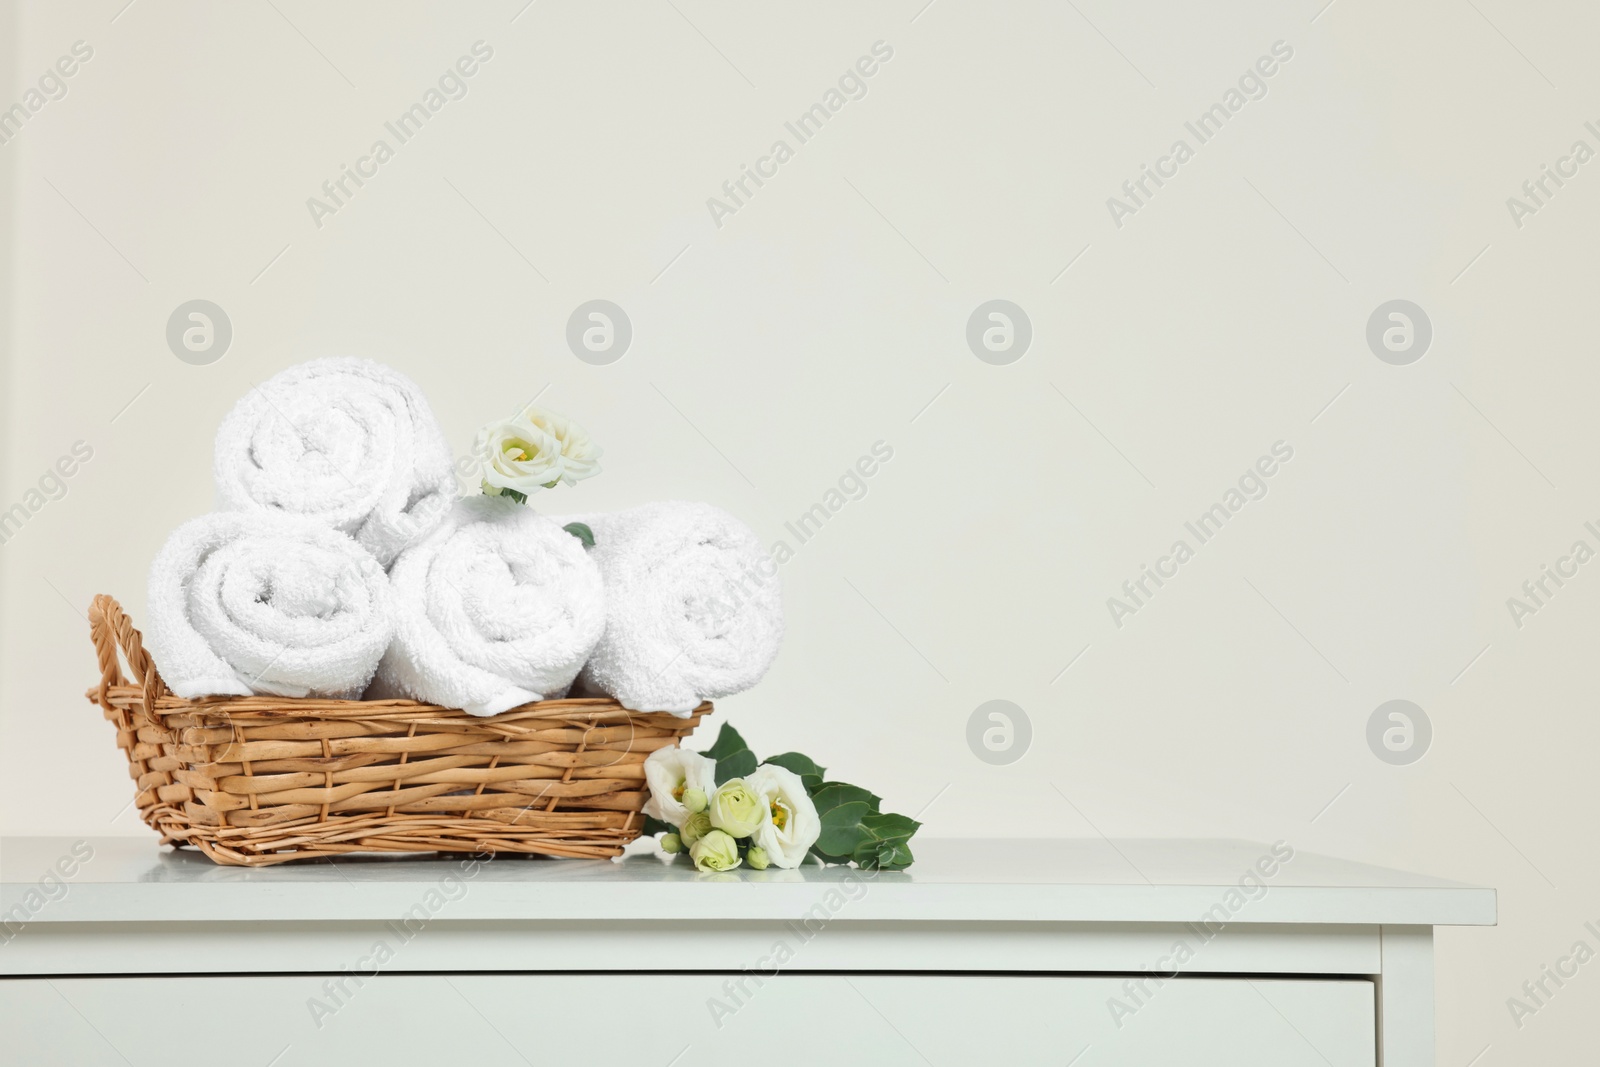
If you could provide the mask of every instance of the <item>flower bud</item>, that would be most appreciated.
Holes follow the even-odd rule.
[[[682,794],[681,802],[686,810],[691,814],[695,814],[705,810],[708,803],[708,799],[704,791],[696,788],[686,788]]]
[[[683,845],[680,835],[675,833],[667,833],[661,837],[659,843],[663,852],[670,854],[681,852]]]
[[[758,846],[753,846],[748,851],[745,857],[746,862],[753,870],[765,870],[769,864],[768,856],[765,850]]]

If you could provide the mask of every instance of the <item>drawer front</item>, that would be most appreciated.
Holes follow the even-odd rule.
[[[1368,980],[1180,979],[1138,987],[1121,978],[785,974],[761,980],[745,975],[694,973],[675,975],[433,975],[325,976],[0,979],[0,1029],[11,1064],[270,1064],[274,1067],[351,1063],[504,1065],[638,1062],[653,1065],[864,1063],[917,1067],[999,1062],[1105,1067],[1181,1064],[1191,1067],[1374,1067],[1376,1045],[1374,987]]]

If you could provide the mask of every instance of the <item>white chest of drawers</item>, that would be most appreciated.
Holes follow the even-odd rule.
[[[917,841],[918,863],[908,872],[874,875],[838,867],[706,875],[643,853],[619,862],[363,858],[253,870],[229,868],[140,839],[7,838],[0,842],[0,1035],[12,1064],[343,1064],[748,1063],[1206,1065],[1417,1067],[1433,1064],[1433,927],[1494,923],[1494,891],[1267,846],[1233,841]]]

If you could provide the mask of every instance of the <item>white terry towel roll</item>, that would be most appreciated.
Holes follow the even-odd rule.
[[[703,503],[659,502],[615,513],[557,519],[585,522],[593,530],[596,542],[590,553],[606,582],[607,628],[580,677],[579,689],[608,694],[633,711],[668,711],[686,717],[701,701],[736,694],[758,683],[776,657],[783,635],[781,596],[776,566],[751,529],[723,510]]]
[[[396,633],[367,698],[404,697],[490,716],[536,700],[564,696],[605,628],[604,589],[599,572],[580,541],[551,520],[507,498],[480,496],[458,501],[442,528],[401,554],[389,573],[396,603]]]
[[[148,590],[146,644],[165,683],[180,697],[263,694],[357,700],[371,679],[392,634],[393,618],[388,580],[378,562],[348,536],[309,518],[224,511],[191,520],[172,533],[152,564]]]
[[[406,545],[420,540],[443,522],[457,494],[449,448],[422,394],[411,380],[390,368],[368,360],[329,357],[287,368],[243,397],[223,420],[216,437],[214,468],[220,510],[276,511],[312,517],[351,535],[387,567]]]

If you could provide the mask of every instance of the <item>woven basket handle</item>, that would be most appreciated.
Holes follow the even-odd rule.
[[[96,699],[103,709],[111,710],[107,692],[111,687],[131,684],[123,677],[118,655],[119,647],[133,675],[132,684],[142,686],[146,709],[153,709],[157,697],[165,693],[166,689],[149,655],[143,648],[141,634],[113,597],[101,593],[94,598],[89,611],[91,637],[95,646],[102,677]]]

